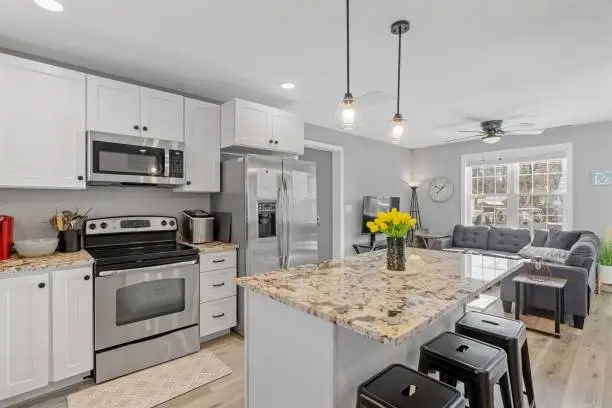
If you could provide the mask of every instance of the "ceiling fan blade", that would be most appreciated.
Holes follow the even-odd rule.
[[[506,134],[533,134],[537,135],[543,133],[545,129],[536,129],[532,128],[530,129],[522,129],[504,130],[505,135]]]
[[[457,133],[480,133],[484,134],[485,133],[480,130],[458,130]]]
[[[452,139],[447,141],[448,142],[453,142],[457,141],[468,140],[478,138],[482,138],[482,135],[480,134],[476,135],[470,136],[465,137]]]
[[[534,126],[534,124],[530,122],[521,122],[523,123],[519,123],[508,125],[503,125],[502,127],[506,129],[508,129],[518,127],[522,127],[533,128]]]

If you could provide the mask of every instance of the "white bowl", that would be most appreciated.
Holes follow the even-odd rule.
[[[44,239],[22,240],[13,242],[17,252],[20,256],[27,257],[36,257],[48,255],[54,253],[58,245],[58,238],[42,238]]]

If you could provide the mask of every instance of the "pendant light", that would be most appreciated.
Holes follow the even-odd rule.
[[[398,36],[398,53],[397,76],[397,91],[396,112],[392,119],[390,131],[391,141],[394,144],[399,144],[401,140],[402,136],[405,132],[405,124],[402,116],[400,112],[400,99],[401,67],[401,43],[402,35],[408,31],[410,26],[409,22],[405,20],[400,20],[395,22],[391,26],[391,33]]]
[[[350,88],[350,13],[349,0],[346,0],[346,82],[347,80],[346,92],[342,100],[338,105],[335,119],[337,128],[343,130],[352,130],[360,126],[361,122],[360,112],[358,110],[357,102],[351,93]]]

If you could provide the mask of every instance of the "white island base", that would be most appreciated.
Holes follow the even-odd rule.
[[[442,332],[454,329],[454,323],[464,314],[464,305],[438,319],[403,343],[398,345],[381,343],[319,318],[298,310],[262,295],[246,290],[246,398],[246,408],[355,408],[357,388],[363,382],[392,363],[400,363],[413,368],[417,367],[420,346]]]

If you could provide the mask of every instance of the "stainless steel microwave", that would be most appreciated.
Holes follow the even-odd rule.
[[[171,187],[185,184],[185,174],[184,143],[179,142],[139,137],[111,134],[91,131],[87,135],[87,183],[91,185],[147,185]]]

